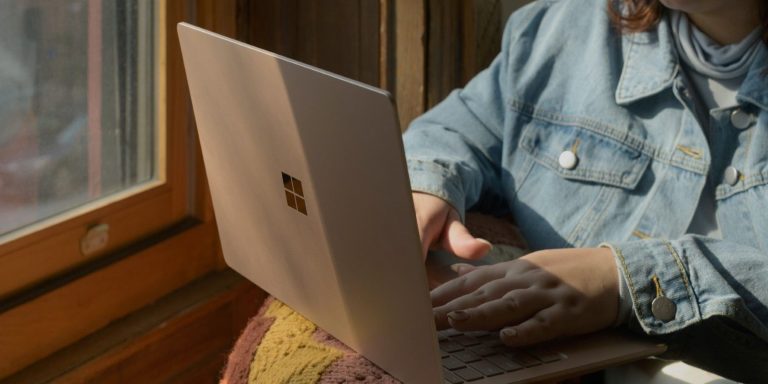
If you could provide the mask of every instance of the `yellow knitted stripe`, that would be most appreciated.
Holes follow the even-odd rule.
[[[329,365],[343,354],[340,350],[319,343],[311,338],[317,326],[275,299],[267,309],[265,316],[275,318],[274,322],[263,338],[250,366],[248,382],[252,384],[302,383],[313,384],[319,380],[322,374]]]

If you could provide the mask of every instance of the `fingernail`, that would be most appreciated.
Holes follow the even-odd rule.
[[[487,240],[480,238],[476,238],[478,241],[486,244],[492,248],[493,246],[493,244]]]
[[[450,320],[457,321],[462,321],[466,320],[470,317],[468,313],[462,310],[459,310],[455,311],[449,312],[447,316],[448,316]]]
[[[494,247],[492,243],[487,240],[480,238],[476,239],[480,242],[488,245],[488,251],[486,252],[490,252],[493,251]]]
[[[467,264],[459,263],[455,264],[453,264],[449,267],[456,273],[461,275],[467,268],[471,268],[472,266]]]
[[[518,333],[516,329],[512,328],[506,328],[501,331],[502,336],[508,338],[512,338],[516,337]]]

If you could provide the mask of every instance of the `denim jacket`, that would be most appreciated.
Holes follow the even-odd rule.
[[[636,330],[661,339],[671,345],[667,355],[730,377],[751,382],[768,380],[768,53],[763,45],[737,95],[738,107],[711,111],[709,132],[705,132],[696,118],[693,92],[678,61],[674,40],[666,17],[652,31],[620,35],[610,24],[604,0],[556,0],[535,2],[513,14],[506,25],[500,55],[467,85],[415,121],[403,135],[412,189],[436,195],[450,202],[462,215],[467,208],[512,214],[532,249],[611,245],[631,298]],[[716,187],[716,214],[723,240],[686,234],[708,177]],[[656,318],[651,303],[662,295],[676,306],[673,318]]]

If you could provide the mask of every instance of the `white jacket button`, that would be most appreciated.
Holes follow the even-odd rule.
[[[569,170],[574,169],[578,163],[578,159],[575,153],[569,150],[566,150],[561,153],[558,160],[559,165],[563,168]]]

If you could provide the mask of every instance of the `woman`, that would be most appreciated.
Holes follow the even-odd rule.
[[[461,329],[500,329],[501,340],[513,347],[620,325],[662,339],[671,346],[666,355],[738,380],[755,381],[768,378],[768,286],[768,64],[765,33],[766,11],[762,0],[630,0],[609,4],[596,0],[538,1],[513,14],[506,27],[501,52],[491,66],[414,122],[404,136],[416,212],[425,255],[428,248],[443,248],[467,259],[481,258],[491,247],[487,241],[473,238],[460,222],[467,208],[500,214],[511,213],[534,252],[522,258],[485,267],[459,266],[460,277],[431,292],[437,326]]]

